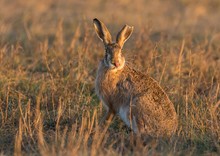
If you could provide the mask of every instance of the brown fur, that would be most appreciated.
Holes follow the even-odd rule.
[[[177,116],[174,107],[172,103],[169,99],[167,95],[160,86],[154,79],[149,76],[142,73],[132,68],[125,64],[123,67],[117,70],[117,68],[113,70],[106,63],[106,57],[100,63],[97,74],[96,81],[96,93],[100,98],[107,109],[107,113],[104,120],[110,117],[120,113],[120,108],[130,108],[126,115],[130,120],[132,130],[132,121],[137,124],[137,133],[145,134],[158,137],[159,136],[169,136],[173,134],[176,130],[178,122],[177,121]],[[129,25],[126,31],[121,30],[117,37],[117,41],[123,46],[124,42],[128,39],[132,31],[129,33]],[[103,41],[106,47],[109,43]],[[118,36],[121,36],[122,40],[118,40]],[[113,48],[111,55],[115,55]],[[96,21],[102,23],[99,25],[105,25],[100,21]],[[111,35],[107,32],[108,36]],[[124,34],[119,34],[122,32]]]

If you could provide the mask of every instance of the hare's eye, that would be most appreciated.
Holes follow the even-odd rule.
[[[106,54],[107,53],[109,52],[109,48],[106,47],[105,50]]]

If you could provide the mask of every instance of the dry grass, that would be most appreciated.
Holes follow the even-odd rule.
[[[78,2],[69,0],[63,1],[56,0],[38,1],[32,0],[28,1],[20,0],[15,1],[1,0],[0,5],[0,155],[110,155],[195,155],[199,154],[212,155],[220,155],[220,149],[220,21],[220,4],[218,0],[210,1],[206,0],[190,2],[190,0],[150,1],[138,0],[134,2],[122,0],[102,1],[97,0],[93,1]],[[176,135],[167,141],[161,140],[154,140],[146,145],[135,142],[133,134],[118,118],[104,128],[99,128],[98,123],[104,111],[94,92],[94,81],[98,64],[103,55],[103,49],[102,45],[95,35],[92,23],[93,17],[97,17],[105,22],[114,35],[125,23],[135,26],[134,34],[125,46],[125,54],[129,64],[154,77],[165,88],[174,104],[179,117],[179,126]]]

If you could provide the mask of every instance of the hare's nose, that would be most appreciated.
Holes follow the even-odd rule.
[[[120,65],[119,61],[114,61],[113,64],[115,67],[119,67]]]

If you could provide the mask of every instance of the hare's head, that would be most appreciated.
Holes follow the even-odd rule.
[[[124,44],[128,38],[129,38],[133,31],[133,27],[126,25],[125,25],[117,35],[116,40],[116,42],[112,42],[111,35],[108,30],[104,23],[95,18],[93,21],[95,29],[96,32],[98,36],[102,41],[104,43],[105,49],[105,55],[104,60],[105,66],[109,68],[110,69],[118,70],[123,68],[125,63],[125,59],[123,55],[122,54],[122,49]]]

